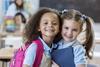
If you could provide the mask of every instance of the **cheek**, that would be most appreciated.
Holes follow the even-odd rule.
[[[65,31],[64,30],[63,26],[61,29],[61,32]]]
[[[61,33],[62,36],[66,34],[64,30],[62,30]]]
[[[37,30],[42,32],[43,32],[43,30],[44,32],[43,27],[42,27]]]
[[[63,34],[67,33],[67,30],[63,28],[62,27],[61,33]]]
[[[58,25],[57,28],[56,28],[58,32],[60,31],[60,27]]]

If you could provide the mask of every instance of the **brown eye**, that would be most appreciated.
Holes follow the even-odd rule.
[[[45,25],[49,24],[47,23],[49,22],[44,22]]]
[[[63,27],[67,30],[68,30],[68,27]]]
[[[73,29],[73,31],[77,32],[77,29]]]
[[[54,22],[53,25],[57,25],[57,22]]]

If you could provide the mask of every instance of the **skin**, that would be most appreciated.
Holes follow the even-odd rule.
[[[84,44],[86,40],[86,23],[84,23],[82,29],[81,33],[78,35],[77,40],[82,44]]]
[[[52,62],[52,67],[61,67],[53,61]]]
[[[38,31],[41,31],[43,40],[49,45],[47,46],[50,46],[54,38],[57,34],[59,31],[59,23],[57,15],[53,13],[45,13],[42,17],[40,21],[40,25],[39,26]],[[24,64],[23,67],[31,67],[28,65]],[[56,63],[52,66],[57,66],[58,67]],[[54,62],[53,61],[53,63],[54,63]]]
[[[16,2],[19,6],[20,5],[23,3],[23,0],[16,0]]]
[[[14,20],[15,20],[16,24],[20,25],[22,22],[22,18],[19,14],[18,16],[16,16]]]

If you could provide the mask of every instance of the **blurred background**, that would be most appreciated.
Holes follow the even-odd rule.
[[[88,15],[88,16],[92,17],[95,23],[93,25],[95,37],[93,38],[95,38],[93,50],[93,59],[91,60],[89,60],[89,64],[93,64],[96,67],[100,67],[100,13],[99,15],[100,9],[100,0],[0,0],[0,47],[0,51],[2,51],[1,49],[4,48],[10,48],[8,47],[13,48],[11,47],[15,48],[19,48],[23,43],[22,37],[23,29],[28,20],[32,15],[33,14],[41,7],[49,7],[54,8],[59,10],[68,9],[74,9],[78,10],[84,14]],[[9,57],[8,59],[6,58],[1,58],[0,61],[0,67],[7,67],[9,65],[8,61]],[[7,62],[7,64],[5,63],[3,62]],[[3,50],[6,51],[8,50]],[[3,53],[0,53],[0,55],[1,54]],[[17,2],[17,6],[16,4]],[[21,2],[21,6],[20,4]]]

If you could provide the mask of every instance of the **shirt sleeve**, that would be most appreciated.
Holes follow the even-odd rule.
[[[26,64],[32,67],[33,64],[35,60],[36,54],[37,45],[34,43],[32,43],[27,49],[25,53],[25,58],[23,64]]]
[[[16,8],[15,4],[11,4],[8,8],[7,13],[6,11],[6,16],[10,16],[13,17],[14,16],[16,12]]]
[[[74,48],[74,59],[75,65],[80,64],[86,64],[87,60],[86,62],[86,54],[85,56],[86,53],[85,48],[81,45],[76,45]]]

